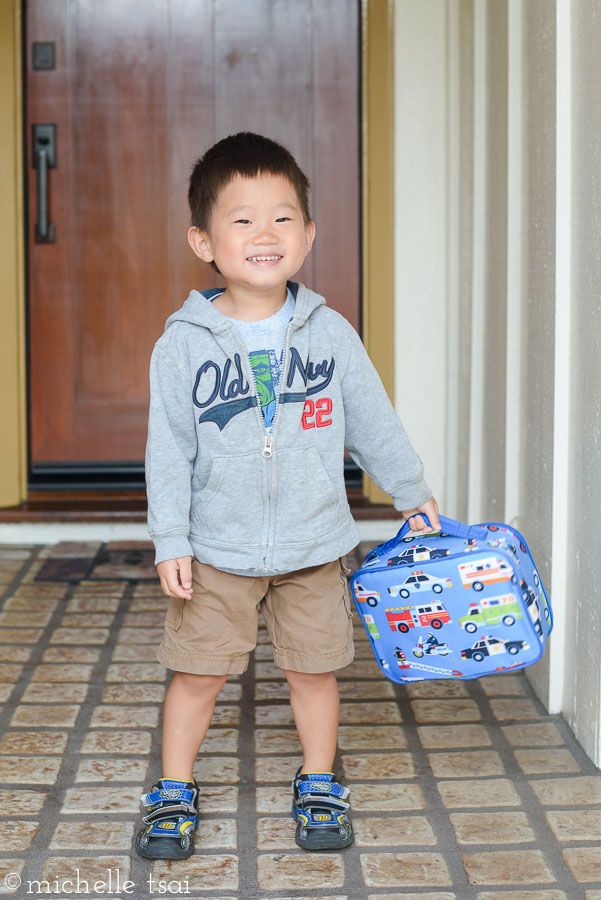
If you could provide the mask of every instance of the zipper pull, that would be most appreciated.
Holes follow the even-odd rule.
[[[266,434],[264,447],[262,451],[262,456],[266,458],[272,458],[272,437],[270,434]]]

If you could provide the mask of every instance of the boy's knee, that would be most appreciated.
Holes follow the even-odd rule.
[[[328,684],[333,680],[335,681],[335,672],[315,673],[306,673],[289,670],[284,670],[289,684],[292,687],[304,688],[310,690],[318,690],[325,685]]]
[[[193,693],[213,693],[218,694],[228,679],[229,675],[217,675],[197,674],[181,672],[177,672],[174,676],[182,687]]]

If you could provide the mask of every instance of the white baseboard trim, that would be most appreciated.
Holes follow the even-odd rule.
[[[146,524],[142,523],[80,522],[72,522],[51,523],[41,522],[25,523],[0,523],[0,543],[5,545],[54,544],[65,541],[99,541],[103,542],[124,540],[145,541],[150,540]]]
[[[142,523],[94,522],[30,523],[0,523],[0,545],[56,544],[63,541],[100,541],[104,542],[125,540],[146,541],[150,540],[146,525]],[[361,541],[380,542],[394,536],[401,526],[398,520],[361,520],[357,522]]]

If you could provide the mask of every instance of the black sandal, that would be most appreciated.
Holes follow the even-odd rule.
[[[354,837],[352,825],[348,813],[350,805],[347,801],[349,790],[338,783],[333,773],[301,773],[300,767],[292,783],[293,798],[292,807],[292,814],[297,824],[295,840],[300,847],[309,850],[322,850],[342,849],[353,843]]]
[[[148,808],[143,820],[146,827],[139,831],[135,840],[135,849],[142,857],[150,859],[186,859],[194,853],[194,842],[193,835],[199,824],[198,800],[199,790],[196,782],[182,782],[160,779],[151,791],[141,797],[142,803]]]

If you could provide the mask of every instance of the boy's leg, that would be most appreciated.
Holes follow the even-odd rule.
[[[257,608],[266,590],[268,579],[239,576],[223,572],[192,559],[192,598],[188,600],[171,599],[165,622],[165,636],[158,653],[159,662],[175,672],[165,699],[163,721],[163,774],[166,778],[189,781],[192,777],[192,766],[210,723],[216,699],[229,674],[241,674],[246,670],[249,655],[256,643],[258,612]]]
[[[292,783],[292,813],[297,823],[295,840],[304,850],[341,849],[353,843],[353,831],[349,816],[348,789],[339,784],[333,772],[333,765],[337,744],[339,700],[335,671],[348,665],[353,659],[352,614],[344,561],[336,561],[274,577],[265,599],[263,613],[274,647],[274,660],[284,671],[290,687],[290,701],[303,751],[303,762]]]
[[[292,784],[293,798],[292,814],[297,823],[295,840],[303,849],[314,850],[342,849],[353,842],[353,829],[349,816],[348,789],[339,784],[333,772],[333,764],[336,751],[339,713],[339,696],[335,673],[309,674],[284,669],[290,688],[290,701],[303,751],[303,763],[298,770]]]
[[[143,827],[136,836],[135,848],[142,857],[153,859],[185,859],[194,852],[193,834],[198,826],[199,810],[199,791],[193,773],[193,765],[211,720],[216,699],[229,675],[200,675],[176,672],[169,688],[164,706],[163,749],[163,774],[150,792],[141,798],[146,808]]]
[[[290,689],[290,702],[303,752],[302,772],[332,772],[337,743],[339,712],[339,692],[334,672],[311,674],[288,670],[284,670]]]
[[[217,697],[229,675],[197,675],[180,672],[175,672],[164,703],[162,748],[163,778],[187,782],[193,782],[193,764],[211,721]]]
[[[193,597],[185,601],[172,598],[166,616],[164,638],[157,655],[160,662],[175,673],[164,704],[163,751],[163,776],[142,799],[145,808],[144,827],[137,833],[135,847],[140,856],[152,859],[185,859],[194,852],[193,835],[199,821],[199,791],[193,776],[193,765],[212,718],[216,699],[229,675],[245,672],[249,654],[256,644],[258,607],[267,585],[266,579],[245,578],[224,573],[193,560]]]

